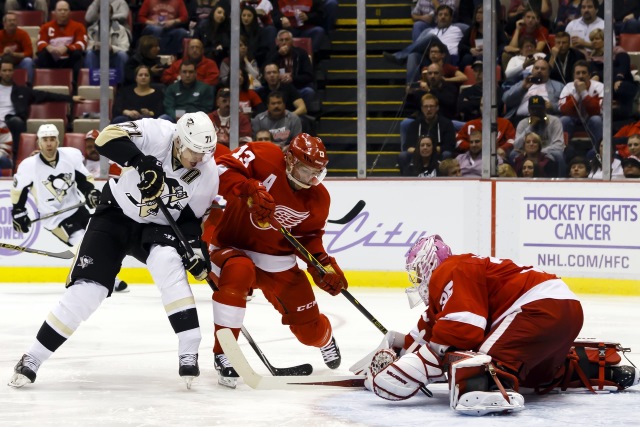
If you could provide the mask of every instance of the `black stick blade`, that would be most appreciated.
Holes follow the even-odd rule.
[[[365,200],[359,200],[356,204],[344,217],[337,220],[333,220],[329,219],[327,222],[337,224],[346,224],[352,221],[363,209],[366,204]]]

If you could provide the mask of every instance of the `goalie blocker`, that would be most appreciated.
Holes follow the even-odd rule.
[[[500,363],[492,359],[489,355],[468,351],[457,351],[447,352],[442,360],[427,344],[414,353],[409,353],[398,359],[396,352],[388,348],[379,349],[374,356],[368,369],[364,386],[386,400],[404,400],[416,394],[420,387],[445,378],[444,371],[448,372],[450,407],[457,412],[468,415],[483,415],[493,413],[509,413],[524,410],[524,398],[519,392],[520,386],[516,375],[500,367]],[[635,366],[620,365],[621,359],[620,353],[625,353],[631,350],[615,343],[588,341],[576,341],[568,354],[563,372],[550,385],[533,390],[540,395],[557,388],[563,391],[570,389],[588,390],[595,393],[621,390],[640,384],[640,373]]]

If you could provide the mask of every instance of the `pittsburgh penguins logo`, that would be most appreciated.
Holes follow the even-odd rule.
[[[55,200],[61,202],[68,193],[75,183],[73,180],[71,173],[61,173],[57,175],[49,175],[46,180],[42,181],[43,186],[53,195]]]
[[[168,189],[168,194],[163,194],[160,196],[169,209],[174,209],[180,211],[185,208],[180,202],[180,200],[186,199],[190,196],[179,183],[176,179],[170,178],[165,178],[165,188]],[[132,194],[127,192],[126,195],[131,203],[140,208],[139,216],[142,218],[149,216],[154,216],[158,215],[159,208],[156,199],[143,199],[139,202],[134,198]]]

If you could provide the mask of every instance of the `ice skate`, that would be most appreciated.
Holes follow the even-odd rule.
[[[179,374],[185,381],[188,389],[191,389],[191,384],[194,378],[199,376],[200,372],[198,364],[198,354],[184,354],[179,356]]]
[[[524,399],[522,395],[511,390],[507,390],[507,394],[509,398],[509,402],[507,402],[501,393],[497,391],[493,392],[479,391],[471,391],[460,396],[458,403],[453,409],[461,414],[479,416],[493,413],[504,414],[520,411],[524,409]]]
[[[35,382],[36,374],[40,364],[38,360],[27,354],[24,354],[14,368],[14,373],[9,382],[8,385],[15,388],[20,388],[27,384]]]
[[[128,284],[123,280],[120,280],[114,287],[114,291],[118,293],[124,293],[129,292]]]
[[[341,362],[341,355],[334,336],[331,340],[326,346],[320,348],[321,353],[323,357],[324,363],[331,369],[336,369],[340,366]]]
[[[612,379],[610,380],[617,384],[623,389],[637,385],[640,383],[640,372],[636,367],[630,366],[622,365],[624,366],[614,366],[609,368],[605,368],[605,372],[610,371],[606,377]]]
[[[231,388],[236,388],[237,380],[239,376],[227,358],[223,353],[219,353],[214,355],[215,365],[216,370],[218,373],[218,384]]]

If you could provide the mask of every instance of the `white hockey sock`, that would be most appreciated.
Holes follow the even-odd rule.
[[[39,361],[38,365],[34,372],[37,372],[37,368],[44,362],[49,359],[53,352],[45,348],[41,343],[36,340],[31,347],[26,353]]]
[[[201,335],[200,328],[195,328],[177,334],[179,341],[179,346],[178,351],[179,355],[188,354],[197,354],[201,340]]]

